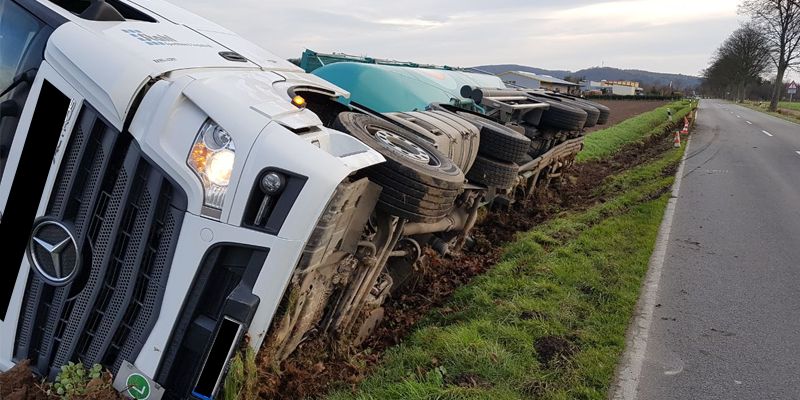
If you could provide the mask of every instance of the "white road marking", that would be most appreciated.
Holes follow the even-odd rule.
[[[741,116],[740,115],[736,115],[737,118],[741,118]]]
[[[773,135],[765,130],[762,130],[762,134],[763,133],[768,136],[771,137],[773,137]]]
[[[687,141],[685,152],[677,173],[672,190],[672,196],[668,202],[656,242],[654,251],[650,259],[641,294],[636,306],[635,317],[628,329],[624,354],[616,374],[612,395],[612,400],[636,400],[645,355],[647,347],[647,342],[651,327],[663,268],[665,261],[667,248],[669,243],[674,216],[687,156],[691,143],[691,136]]]
[[[800,155],[800,151],[795,151],[796,154]]]
[[[748,121],[746,121],[747,124],[752,125],[752,122]]]

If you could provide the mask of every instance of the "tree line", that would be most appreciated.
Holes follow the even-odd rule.
[[[789,70],[797,70],[800,65],[800,0],[744,0],[739,7],[740,14],[747,16],[749,20],[743,24],[724,41],[712,57],[709,67],[703,71],[703,91],[708,95],[740,101],[746,99],[770,100],[770,110],[775,111],[786,92],[786,84],[784,80]]]

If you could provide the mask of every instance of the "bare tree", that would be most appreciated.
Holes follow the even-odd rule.
[[[748,96],[748,87],[759,84],[763,75],[770,70],[771,64],[770,51],[766,38],[752,23],[748,23],[736,30],[720,47],[715,54],[710,66],[704,71],[705,85],[707,89],[718,94],[722,93],[726,94],[733,92],[735,100],[742,100]]]
[[[787,69],[800,65],[800,3],[796,0],[745,0],[740,6],[740,12],[750,16],[753,22],[762,32],[766,38],[770,49],[771,59],[777,70],[777,75],[770,105],[770,110],[775,111],[784,89],[783,81]]]

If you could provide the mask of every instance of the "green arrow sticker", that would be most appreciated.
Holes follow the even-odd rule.
[[[128,388],[128,394],[133,398],[137,400],[145,400],[150,397],[151,391],[149,380],[140,374],[135,373],[130,375],[129,375],[126,381],[126,384]]]

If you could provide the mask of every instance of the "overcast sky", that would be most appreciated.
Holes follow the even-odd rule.
[[[438,0],[309,0],[297,1],[255,0],[171,0],[176,4],[223,25],[284,58],[298,57],[306,47],[321,52],[341,52],[407,61],[462,66],[514,63],[552,69],[576,70],[601,65],[625,68],[696,75],[706,66],[710,55],[737,26],[742,18],[737,15],[738,0],[661,0],[594,1],[584,0]]]

